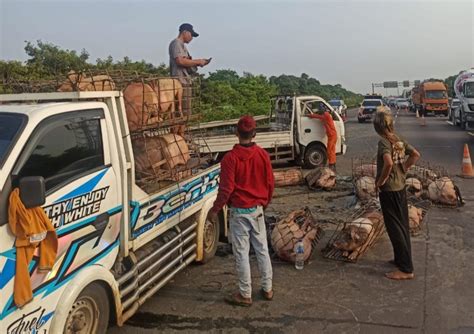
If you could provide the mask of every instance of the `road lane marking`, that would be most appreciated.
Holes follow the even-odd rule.
[[[469,135],[474,137],[474,133],[470,132],[468,132]]]
[[[450,125],[454,125],[454,123],[450,121],[446,121],[446,123]]]

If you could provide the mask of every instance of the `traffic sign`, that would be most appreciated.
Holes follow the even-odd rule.
[[[396,81],[387,81],[389,82],[384,82],[383,85],[384,88],[397,88],[398,86],[398,82]]]
[[[403,87],[409,87],[410,85],[408,80],[404,80],[406,81],[403,81]]]

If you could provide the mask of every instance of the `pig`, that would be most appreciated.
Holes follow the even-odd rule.
[[[111,77],[107,75],[98,75],[88,76],[74,71],[70,71],[67,76],[67,80],[59,86],[57,90],[61,92],[84,91],[108,91],[115,90],[115,84]]]
[[[327,167],[318,167],[312,171],[306,176],[306,180],[310,188],[321,188],[325,190],[329,190],[335,187],[336,183],[336,175],[334,171]]]
[[[420,229],[420,225],[423,217],[422,214],[422,209],[418,208],[417,207],[412,205],[408,205],[409,219],[409,229],[411,233],[418,232]]]
[[[435,203],[453,206],[456,206],[458,202],[458,198],[454,184],[451,179],[447,177],[443,177],[435,181],[430,183],[428,187],[428,195],[429,199]]]
[[[421,181],[415,178],[407,178],[405,182],[407,189],[408,193],[413,195],[417,198],[421,197],[423,190]]]
[[[369,176],[375,178],[376,176],[377,166],[374,164],[362,164],[364,165],[357,166],[354,171],[354,176],[359,177],[365,176]]]
[[[379,224],[383,222],[382,214],[374,210],[373,212],[369,212],[349,223],[345,226],[339,238],[333,242],[333,246],[337,249],[342,250],[344,256],[351,260],[356,260],[363,250],[370,246],[374,240],[374,234]]]
[[[367,201],[373,198],[376,198],[377,194],[377,190],[375,186],[375,178],[367,176],[364,176],[356,180],[355,185],[356,190],[356,194],[359,199],[363,201]]]

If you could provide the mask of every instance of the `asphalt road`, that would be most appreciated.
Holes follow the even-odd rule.
[[[254,304],[249,308],[236,308],[223,303],[223,297],[236,289],[236,279],[232,255],[218,256],[205,266],[190,266],[140,308],[137,314],[122,328],[111,328],[108,333],[200,333],[204,332],[217,333],[410,333],[474,333],[474,196],[474,180],[464,180],[453,176],[460,172],[463,143],[469,143],[471,153],[474,153],[474,140],[467,133],[446,123],[446,118],[428,117],[427,126],[422,127],[412,113],[399,113],[396,122],[396,131],[421,152],[423,160],[435,166],[443,166],[455,179],[467,203],[463,207],[455,209],[432,208],[425,219],[422,233],[411,239],[416,277],[413,281],[397,282],[384,278],[383,273],[391,269],[387,262],[392,256],[391,246],[386,235],[357,263],[351,264],[324,259],[318,252],[303,271],[296,271],[290,264],[274,261],[274,277],[275,299],[271,302],[263,301],[255,295]],[[284,213],[307,204],[319,219],[330,219],[337,219],[344,214],[344,201],[339,201],[334,194],[301,194],[305,187],[278,189],[269,211],[275,213]],[[371,124],[359,124],[353,114],[346,124],[349,152],[343,157],[338,157],[338,173],[350,175],[352,158],[375,156],[377,137]],[[258,272],[253,258],[254,291],[258,291]],[[330,223],[325,237],[330,236]],[[325,246],[323,239],[319,247]]]

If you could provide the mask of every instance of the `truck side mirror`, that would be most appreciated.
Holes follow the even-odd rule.
[[[19,180],[19,188],[20,198],[26,208],[32,208],[40,206],[45,203],[45,182],[43,176],[27,176],[29,177],[24,177]]]

